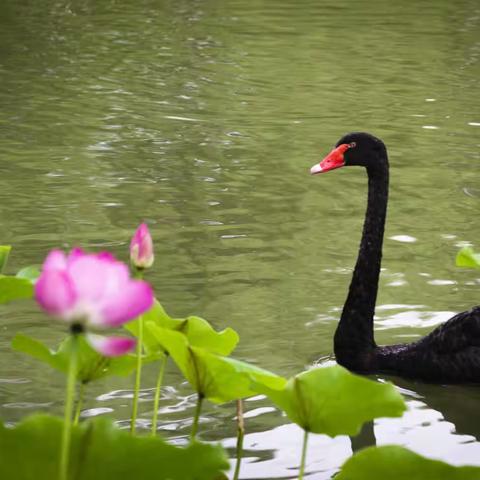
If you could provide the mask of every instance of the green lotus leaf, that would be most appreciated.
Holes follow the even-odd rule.
[[[94,350],[88,343],[83,336],[78,336],[78,365],[77,380],[83,383],[87,383],[97,379],[112,375],[125,376],[129,375],[136,367],[136,358],[132,355],[126,355],[119,357],[105,357]],[[17,334],[12,341],[12,348],[16,350],[24,353],[66,374],[68,372],[72,339],[70,335],[64,340],[60,344],[57,350],[51,350],[44,344],[37,340],[22,334]]]
[[[11,250],[12,247],[8,245],[0,245],[0,273],[1,273],[5,270],[8,260],[9,254]]]
[[[150,333],[146,327],[146,325],[152,323],[161,327],[171,329],[179,328],[183,321],[183,320],[172,319],[166,312],[163,307],[157,299],[155,299],[153,306],[145,313],[141,317],[143,324],[143,345],[146,355],[153,359],[156,357],[161,358],[163,355],[163,350],[154,337]],[[140,317],[138,317],[124,325],[124,328],[137,338],[138,338],[139,334]]]
[[[32,298],[34,289],[31,280],[24,278],[20,278],[12,276],[0,275],[0,304],[6,303],[15,300]]]
[[[464,247],[457,253],[456,260],[456,265],[460,267],[480,268],[480,254],[476,253],[469,247]]]
[[[268,371],[241,361],[214,354],[203,348],[192,346],[185,335],[177,331],[166,329],[151,324],[151,333],[156,336],[157,340],[170,355],[187,380],[198,394],[216,403],[222,403],[236,399],[247,397],[257,394],[257,390],[253,389],[252,385],[260,384],[265,385],[265,388],[280,389],[284,387],[286,380]]]
[[[208,321],[196,316],[190,316],[184,319],[173,319],[166,312],[158,300],[155,300],[153,307],[142,316],[143,326],[143,344],[146,354],[150,356],[163,353],[163,347],[158,341],[156,336],[150,331],[151,326],[174,330],[181,332],[188,338],[189,344],[204,348],[209,351],[221,355],[227,355],[231,353],[236,346],[239,340],[238,334],[232,328],[227,328],[220,332],[215,331]],[[138,338],[139,332],[139,317],[125,325],[126,329]]]
[[[32,283],[33,283],[37,280],[40,275],[40,272],[38,268],[34,266],[23,267],[20,271],[17,272],[16,277],[19,278],[23,278],[28,280]]]
[[[278,407],[284,411],[291,420],[308,432],[323,434],[333,437],[337,435],[354,435],[358,434],[363,423],[378,417],[397,417],[402,415],[406,408],[404,400],[398,391],[390,383],[379,383],[351,373],[342,367],[335,366],[312,369],[290,378],[282,390],[267,388],[263,385],[257,385],[257,389],[268,396]]]
[[[215,331],[208,321],[196,316],[188,316],[182,324],[176,329],[183,333],[187,338],[190,345],[203,348],[211,353],[225,356],[230,354],[235,348],[239,341],[239,337],[236,331],[229,327],[219,332]]]

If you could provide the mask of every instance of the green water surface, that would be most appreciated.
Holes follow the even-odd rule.
[[[210,320],[218,329],[230,325],[242,335],[236,356],[284,375],[292,375],[313,364],[332,360],[332,339],[357,253],[366,200],[366,176],[361,169],[345,169],[315,178],[307,173],[347,131],[364,130],[381,137],[388,146],[391,168],[391,189],[376,326],[379,344],[414,340],[454,314],[480,302],[480,274],[453,266],[458,247],[472,244],[480,251],[480,81],[480,6],[476,0],[443,1],[251,0],[77,0],[3,0],[0,13],[0,244],[14,244],[9,268],[11,273],[28,264],[40,264],[49,248],[80,245],[95,251],[107,249],[126,261],[130,236],[140,221],[147,221],[154,237],[157,263],[148,277],[167,310],[176,317],[194,313]],[[480,389],[473,387],[427,386],[395,379],[408,398],[409,410],[402,419],[375,422],[376,443],[399,443],[433,458],[480,465]],[[65,332],[65,325],[50,322],[32,302],[0,307],[0,417],[11,423],[34,411],[62,412],[64,377],[9,349],[11,339],[18,330],[55,345]],[[246,401],[246,458],[241,478],[260,479],[294,478],[300,455],[301,432],[263,398]],[[174,441],[183,442],[190,430],[195,398],[171,365],[163,392],[160,430]],[[91,387],[83,417],[106,414],[128,426],[133,379],[107,379]],[[312,436],[307,469],[313,479],[329,478],[352,450],[350,439]],[[205,439],[222,441],[234,457],[234,406],[205,407],[200,434]],[[156,370],[147,366],[144,377],[140,421],[148,429]],[[373,443],[372,431],[352,445]]]

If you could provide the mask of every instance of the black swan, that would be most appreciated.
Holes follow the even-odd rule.
[[[414,343],[383,346],[377,346],[374,339],[373,323],[381,261],[383,240],[388,198],[389,166],[386,148],[383,142],[370,134],[354,132],[346,135],[339,140],[334,149],[324,160],[311,168],[311,174],[318,174],[345,166],[361,166],[366,168],[368,177],[368,201],[360,247],[348,294],[334,338],[334,350],[337,362],[350,370],[360,373],[386,373],[436,383],[480,383],[480,306],[456,315],[424,337]]]

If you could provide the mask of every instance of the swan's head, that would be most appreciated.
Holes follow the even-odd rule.
[[[345,166],[353,166],[351,165],[363,166],[371,171],[386,166],[387,158],[386,147],[381,140],[367,133],[359,132],[353,132],[342,137],[336,144],[335,148],[319,163],[313,166],[310,170],[311,174],[317,174]]]

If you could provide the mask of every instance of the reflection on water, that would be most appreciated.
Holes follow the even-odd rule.
[[[157,267],[149,276],[163,304],[175,317],[195,313],[210,319],[219,329],[230,324],[242,337],[237,356],[288,376],[319,360],[331,359],[332,339],[356,256],[366,201],[366,176],[358,170],[312,179],[307,170],[348,130],[368,130],[386,140],[391,164],[391,194],[376,322],[378,344],[417,339],[449,316],[478,302],[479,272],[457,270],[452,263],[458,247],[478,240],[479,162],[478,4],[474,0],[402,2],[304,1],[301,9],[294,0],[278,2],[171,0],[112,1],[6,0],[0,19],[0,211],[1,243],[14,243],[10,266],[13,271],[26,264],[39,264],[48,248],[78,245],[97,250],[107,248],[126,260],[129,237],[140,220],[148,221],[155,240]],[[476,388],[428,386],[394,380],[409,393],[409,412],[400,420],[378,420],[373,428],[377,443],[401,443],[429,456],[459,463],[478,463],[480,448],[474,410],[479,400]],[[30,302],[19,307],[0,306],[1,347],[0,416],[11,423],[35,409],[61,412],[64,379],[9,349],[11,337],[20,330],[53,345],[64,335],[63,325],[51,325]],[[247,424],[245,478],[294,478],[299,456],[300,432],[260,397],[247,403]],[[171,366],[165,381],[160,429],[175,442],[183,442],[188,433],[194,406],[191,392]],[[130,416],[131,379],[107,379],[90,387],[84,416],[109,414],[126,427]],[[328,478],[351,452],[350,439],[312,436],[308,468],[314,478]],[[229,406],[207,406],[202,418],[202,434],[233,449],[234,409]],[[156,371],[147,365],[139,422],[148,429]]]

